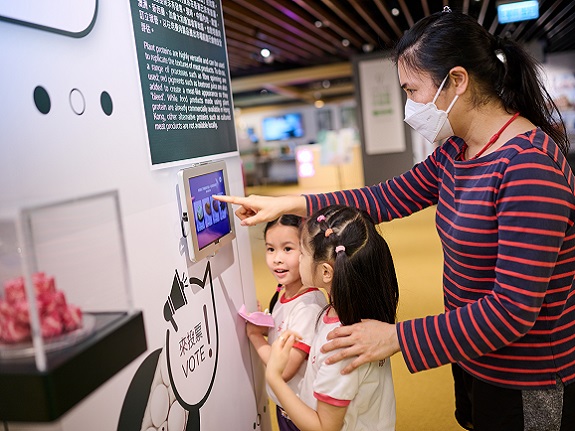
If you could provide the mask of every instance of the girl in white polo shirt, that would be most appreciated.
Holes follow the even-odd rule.
[[[264,231],[266,251],[266,263],[282,289],[277,300],[273,306],[272,313],[275,327],[271,328],[257,326],[251,323],[247,323],[246,331],[251,342],[264,364],[268,363],[271,350],[271,345],[284,331],[289,330],[296,332],[302,336],[289,352],[289,359],[282,373],[282,377],[286,383],[292,390],[297,391],[304,374],[310,347],[314,334],[314,327],[317,317],[327,302],[324,293],[318,289],[302,283],[299,271],[300,247],[299,229],[302,219],[293,215],[283,215],[278,219],[268,223]],[[268,394],[276,406],[278,425],[280,431],[299,431],[285,412],[281,404],[268,387]]]

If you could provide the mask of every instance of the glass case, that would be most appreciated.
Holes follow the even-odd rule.
[[[46,205],[22,209],[15,218],[0,220],[0,420],[49,421],[57,418],[146,349],[142,315],[134,309],[130,285],[118,193],[114,191]],[[16,390],[21,396],[46,398],[46,409],[33,413],[18,411]],[[72,381],[80,390],[69,390]],[[90,370],[90,376],[86,379],[86,370]]]

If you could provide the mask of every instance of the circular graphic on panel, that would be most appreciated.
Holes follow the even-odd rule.
[[[106,115],[109,116],[112,114],[113,110],[113,103],[111,97],[108,92],[104,91],[101,93],[100,100],[101,108]]]
[[[33,94],[34,102],[37,108],[42,114],[46,114],[50,111],[51,107],[51,102],[50,97],[46,89],[41,86],[37,86],[34,90]]]

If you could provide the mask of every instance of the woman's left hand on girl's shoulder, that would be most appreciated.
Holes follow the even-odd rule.
[[[347,326],[341,326],[333,330],[329,333],[327,338],[329,341],[320,348],[323,353],[327,353],[339,349],[340,350],[327,358],[325,363],[330,364],[338,362],[346,358],[358,356],[342,370],[342,374],[347,374],[363,364],[385,359],[389,357],[400,350],[399,342],[395,325],[375,320],[366,319],[358,323]]]

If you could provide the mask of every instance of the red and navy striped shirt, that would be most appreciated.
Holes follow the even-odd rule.
[[[445,256],[443,281],[445,313],[396,323],[403,356],[410,371],[414,372],[456,362],[475,377],[500,386],[519,389],[555,387],[557,375],[565,384],[575,381],[575,290],[573,286],[575,271],[575,178],[565,158],[551,138],[538,128],[514,138],[494,152],[475,160],[460,161],[458,157],[464,142],[455,136],[438,148],[425,160],[400,176],[371,187],[316,195],[306,195],[308,213],[330,204],[342,204],[364,208],[378,222],[403,217],[436,204],[436,224]]]

